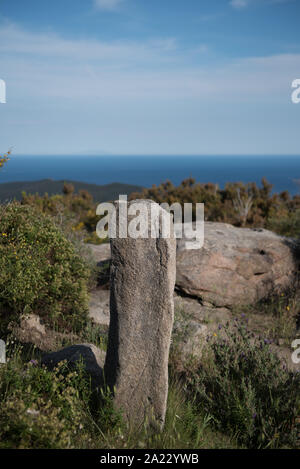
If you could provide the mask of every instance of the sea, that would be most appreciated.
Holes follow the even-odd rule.
[[[29,181],[45,179],[79,181],[101,185],[116,182],[138,185],[148,187],[169,180],[176,185],[180,184],[185,178],[192,177],[199,183],[218,183],[222,189],[227,182],[255,182],[259,185],[264,176],[273,186],[273,192],[289,191],[293,195],[300,193],[300,156],[263,156],[203,156],[191,156],[187,155],[177,156],[166,155],[162,156],[140,155],[131,156],[119,155],[108,156],[84,155],[57,155],[53,156],[45,155],[11,155],[10,161],[0,170],[0,183],[20,181]]]

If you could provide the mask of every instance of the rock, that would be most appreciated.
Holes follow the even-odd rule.
[[[92,251],[93,257],[96,263],[98,263],[110,260],[111,256],[111,252],[110,245],[109,243],[104,243],[99,245],[95,245],[87,243],[86,246]]]
[[[91,381],[93,388],[102,385],[103,372],[103,368],[105,357],[105,352],[96,347],[95,345],[86,343],[87,344],[80,344],[71,346],[55,352],[53,352],[43,355],[41,363],[50,369],[54,368],[61,362],[66,360],[69,366],[72,367],[82,359],[85,370],[91,377]]]
[[[176,284],[177,288],[189,295],[195,296],[218,307],[232,307],[236,305],[252,304],[268,296],[276,290],[280,291],[292,285],[298,268],[298,263],[294,253],[295,243],[291,240],[277,235],[269,231],[262,229],[237,228],[231,225],[222,223],[205,222],[204,246],[199,249],[186,249],[186,239],[177,240],[177,269]]]
[[[25,314],[20,319],[20,323],[10,323],[9,328],[13,334],[20,342],[25,343],[30,343],[41,349],[44,349],[44,344],[49,344],[50,340],[47,336],[45,325],[41,321],[40,317],[34,314]]]
[[[51,328],[44,325],[42,318],[34,314],[25,314],[21,317],[19,322],[13,321],[9,324],[8,329],[16,339],[22,343],[31,344],[41,351],[46,352],[56,349],[58,344],[66,341],[71,342],[79,339],[73,332],[59,332]]]
[[[205,232],[204,245],[201,249],[186,249],[186,239],[177,239],[177,271],[176,284],[177,288],[186,294],[199,298],[204,305],[230,308],[236,305],[254,304],[276,290],[283,290],[292,284],[299,264],[294,255],[295,243],[291,240],[277,235],[267,230],[261,229],[237,228],[229,224],[214,222],[205,222],[204,228]],[[108,262],[110,257],[110,248],[108,244],[103,244],[98,246],[89,245],[97,262]]]
[[[23,315],[20,321],[20,326],[23,331],[30,331],[32,334],[35,333],[42,336],[46,334],[46,330],[44,325],[41,321],[40,317],[34,314]]]
[[[201,358],[203,348],[205,344],[205,340],[208,334],[208,326],[204,324],[199,323],[195,321],[190,320],[186,322],[184,321],[176,321],[174,325],[173,334],[174,339],[172,339],[176,341],[177,352],[179,352],[181,356],[181,360],[185,361],[192,356],[197,358],[197,359]]]
[[[96,264],[98,272],[97,273],[97,286],[101,286],[103,290],[104,289],[109,290],[110,266],[111,251],[109,243],[104,243],[99,245],[85,244],[89,248],[89,252],[91,253],[92,258]],[[93,303],[95,298],[92,298]]]
[[[90,297],[89,312],[89,316],[93,321],[95,323],[100,325],[104,325],[108,326],[110,318],[109,305],[109,301],[110,294],[109,290],[98,289],[91,292]]]
[[[165,418],[168,389],[168,359],[174,312],[173,295],[176,270],[176,242],[172,233],[170,238],[151,238],[145,239],[121,238],[111,239],[112,258],[111,267],[110,325],[109,330],[108,349],[104,369],[106,383],[113,390],[115,407],[122,410],[125,420],[136,427],[141,427],[146,422],[162,428]],[[139,202],[148,210],[156,208],[161,216],[170,216],[153,201],[140,200]],[[161,235],[161,222],[156,228],[156,234]],[[128,203],[128,208],[132,205],[136,200]],[[117,210],[119,221],[119,204]]]
[[[207,337],[219,332],[219,327],[231,321],[231,312],[226,308],[218,308],[201,304],[198,299],[180,296],[174,293],[175,318],[172,336],[173,349],[176,353],[178,363],[178,357],[183,365],[192,356],[197,359],[201,358],[203,349]]]
[[[182,314],[187,316],[193,320],[200,323],[209,323],[218,325],[219,324],[223,324],[231,319],[230,309],[223,307],[215,307],[210,304],[202,304],[197,298],[183,297],[174,293],[174,299],[175,311]]]

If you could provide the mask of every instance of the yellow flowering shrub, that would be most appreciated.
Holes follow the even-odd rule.
[[[0,168],[9,160],[9,156],[11,152],[9,150],[6,154],[0,155]]]
[[[90,386],[83,376],[83,369],[79,367],[71,372],[64,363],[59,364],[52,372],[43,367],[38,366],[37,360],[32,360],[24,366],[16,357],[12,357],[8,363],[0,368],[0,395],[1,399],[0,418],[0,448],[32,449],[45,448],[73,448],[87,443],[89,436],[83,431],[83,427],[87,425],[87,411],[90,394]]]
[[[33,207],[13,203],[0,207],[0,315],[7,317],[25,313],[35,313],[42,317],[47,323],[59,325],[65,327],[80,328],[85,322],[87,315],[87,286],[90,276],[90,268],[76,252],[73,245],[53,222],[52,218],[45,215]]]

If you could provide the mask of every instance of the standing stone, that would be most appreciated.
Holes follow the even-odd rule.
[[[156,229],[158,238],[121,238],[111,239],[111,250],[112,254],[111,267],[110,320],[108,346],[104,370],[106,384],[113,391],[115,407],[120,409],[125,419],[129,424],[139,427],[145,423],[160,427],[164,424],[166,410],[168,389],[168,358],[174,315],[173,295],[176,273],[176,241],[174,237],[172,221],[169,238],[162,238],[162,230],[161,216],[170,220],[170,215],[157,204],[148,200],[138,200],[127,203],[123,202],[129,208],[134,203],[140,203],[148,210],[149,216],[146,226],[148,229],[150,222],[150,209],[157,210]],[[120,206],[121,202],[117,202],[117,226],[120,219]],[[128,216],[129,223],[135,216]]]

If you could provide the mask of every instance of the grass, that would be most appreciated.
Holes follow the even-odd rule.
[[[8,362],[0,367],[0,396],[1,400],[0,419],[0,448],[110,448],[138,448],[171,449],[182,448],[186,449],[207,448],[234,448],[238,446],[234,439],[211,428],[212,417],[201,413],[193,400],[188,399],[182,384],[174,378],[171,379],[168,398],[168,403],[165,428],[160,432],[155,432],[146,426],[138,431],[128,430],[120,415],[114,411],[110,397],[104,394],[101,399],[92,391],[89,380],[85,376],[82,364],[71,371],[64,362],[51,372],[39,364],[39,352],[33,348],[26,349],[12,339],[8,343],[7,350]]]
[[[69,369],[64,362],[51,371],[40,365],[41,350],[29,344],[24,345],[10,334],[7,343],[7,363],[0,366],[0,448],[120,448],[174,449],[223,448],[299,448],[299,427],[300,405],[299,400],[300,376],[284,367],[281,360],[272,352],[269,342],[288,347],[297,335],[297,320],[300,316],[300,304],[299,289],[295,289],[250,307],[237,308],[231,313],[232,321],[225,327],[217,326],[216,319],[210,318],[205,323],[212,333],[199,356],[183,356],[182,347],[192,338],[190,326],[194,316],[182,310],[177,311],[169,362],[170,376],[166,421],[162,432],[155,431],[146,425],[141,429],[128,429],[121,416],[114,408],[110,395],[94,391],[81,363],[74,369]],[[108,282],[109,264],[103,263],[97,273],[88,253],[75,233],[66,233],[52,220],[38,214],[31,208],[12,205],[5,211],[6,225],[1,232],[0,247],[3,253],[2,284],[0,303],[2,318],[12,311],[21,316],[24,312],[37,314],[44,319],[47,326],[48,349],[55,350],[77,343],[90,342],[105,351],[107,344],[107,327],[94,325],[87,317],[87,289],[97,282],[102,286]],[[48,274],[49,283],[42,285]],[[7,322],[1,321],[2,330]],[[42,246],[31,248],[36,243]]]
[[[255,339],[255,334],[247,329],[246,323],[235,321],[235,327],[224,327],[218,336],[209,338],[200,360],[193,357],[178,366],[180,359],[177,353],[176,341],[180,339],[180,335],[174,338],[170,360],[170,378],[165,428],[160,432],[149,429],[146,425],[138,430],[127,428],[120,415],[113,407],[109,394],[94,392],[81,364],[71,371],[64,362],[51,371],[40,365],[41,351],[33,346],[23,346],[11,336],[7,345],[7,363],[0,366],[0,448],[27,448],[132,449],[137,448],[160,449],[249,448],[296,448],[299,443],[297,436],[299,429],[300,404],[299,400],[300,376],[285,369],[263,340]],[[106,332],[89,324],[81,333],[79,340],[93,343],[105,351],[106,345]]]
[[[7,351],[8,363],[0,366],[0,448],[43,448],[132,449],[136,448],[159,449],[243,448],[299,448],[300,375],[289,371],[271,350],[269,341],[284,337],[287,342],[295,337],[296,317],[299,312],[298,294],[297,290],[273,298],[253,308],[237,309],[233,314],[232,321],[225,327],[220,325],[216,333],[210,335],[200,357],[181,355],[181,345],[186,337],[190,315],[181,310],[177,312],[169,362],[170,378],[165,428],[160,432],[151,430],[145,426],[140,430],[128,429],[119,414],[115,411],[109,395],[99,395],[92,390],[90,381],[84,372],[83,363],[71,370],[63,363],[58,368],[51,371],[40,365],[41,351],[35,346],[22,344],[12,336],[8,338]],[[91,343],[106,351],[107,341],[107,327],[97,326],[88,320],[86,325],[79,331],[64,334],[58,325],[52,332],[57,339],[54,349],[58,349],[77,343]]]
[[[233,311],[233,317],[238,318],[243,317],[247,319],[249,327],[258,335],[270,340],[278,345],[290,347],[290,345],[297,335],[297,323],[300,317],[300,304],[299,279],[292,288],[284,293],[274,294],[269,298],[262,301],[255,305],[236,307]]]
[[[188,367],[183,375],[184,379],[188,384],[188,390],[190,394],[204,411],[213,417],[216,427],[236,437],[239,443],[249,448],[268,448],[295,447],[299,444],[298,435],[299,431],[300,399],[299,393],[300,385],[300,375],[289,370],[273,352],[268,340],[257,337],[248,327],[247,322],[235,320],[233,325],[220,326],[220,331],[219,335],[207,338],[207,344],[201,362],[195,363],[193,367]]]

